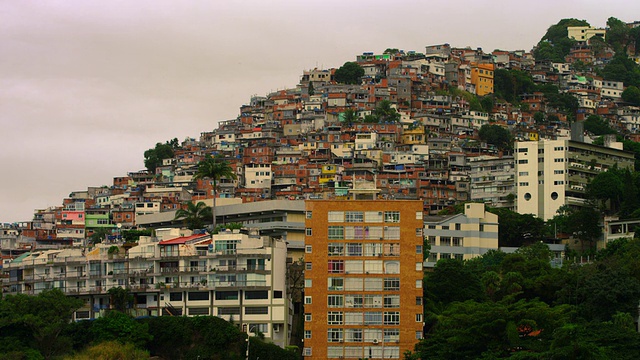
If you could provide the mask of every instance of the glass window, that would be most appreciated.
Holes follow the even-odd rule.
[[[340,240],[344,239],[344,228],[341,226],[329,226],[328,229],[328,239],[333,240]]]
[[[400,212],[398,211],[386,211],[384,214],[384,221],[387,223],[399,223],[400,221]]]
[[[384,278],[384,290],[389,291],[395,291],[400,290],[400,279],[398,278]]]
[[[343,313],[341,312],[336,312],[332,311],[327,313],[327,321],[328,325],[342,325],[343,323]]]
[[[364,220],[364,213],[361,211],[349,211],[345,212],[345,222],[352,222],[350,223],[359,222],[363,222]]]
[[[328,214],[328,222],[344,222],[344,212],[340,211],[329,211]]]
[[[327,296],[328,302],[327,301],[328,307],[343,307],[343,302],[344,300],[343,295],[329,295]]]

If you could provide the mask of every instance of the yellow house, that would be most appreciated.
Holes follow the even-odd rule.
[[[322,184],[332,181],[334,181],[336,173],[336,165],[331,164],[329,165],[323,165],[321,170],[321,174],[319,178],[319,183]]]
[[[471,83],[475,85],[476,95],[483,96],[494,92],[493,82],[494,76],[494,65],[489,63],[477,63],[471,62]]]

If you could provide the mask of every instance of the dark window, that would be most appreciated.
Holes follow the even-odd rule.
[[[209,308],[189,308],[188,310],[188,314],[191,315],[209,315]]]
[[[209,300],[209,292],[189,292],[188,295],[188,300],[190,301],[194,301]]]
[[[218,310],[218,315],[239,315],[240,313],[240,308],[238,307],[219,307]]]
[[[216,291],[215,294],[215,299],[218,300],[238,300],[238,292],[236,291]]]
[[[162,315],[165,316],[182,316],[183,312],[183,309],[181,308],[174,308],[170,310],[166,309],[168,308],[163,308],[162,311]],[[168,312],[171,311],[171,313]]]
[[[264,315],[268,314],[268,307],[264,306],[266,307],[246,307],[245,310],[245,314],[248,315]]]
[[[267,299],[268,299],[268,291],[246,291],[245,294],[245,299],[248,300]]]
[[[169,297],[170,301],[182,301],[182,293],[180,292],[171,292]]]
[[[276,299],[281,299],[283,296],[283,292],[281,291],[274,291],[273,298]]]

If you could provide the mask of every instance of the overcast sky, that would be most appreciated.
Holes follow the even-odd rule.
[[[273,90],[295,87],[304,69],[338,67],[365,51],[379,53],[390,47],[423,52],[426,45],[445,43],[458,47],[481,47],[488,52],[498,48],[503,50],[532,49],[549,26],[568,16],[586,20],[593,26],[604,27],[610,15],[628,23],[640,19],[640,1],[449,1],[367,0],[213,1],[117,0],[103,1],[69,0],[58,1],[0,0],[0,222],[32,220],[33,210],[58,205],[73,191],[84,190],[89,186],[111,185],[113,177],[143,169],[143,152],[155,144],[174,138],[199,137],[200,132],[215,130],[218,121],[236,118],[241,105],[248,102],[252,94],[265,95]]]

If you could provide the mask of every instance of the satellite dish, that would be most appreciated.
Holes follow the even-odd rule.
[[[116,227],[119,229],[122,228],[122,224],[121,223],[117,223]]]

